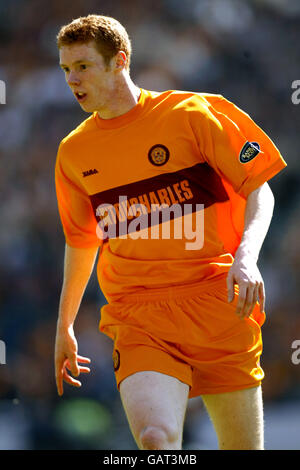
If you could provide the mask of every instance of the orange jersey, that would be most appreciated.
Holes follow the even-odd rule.
[[[97,270],[100,287],[109,302],[129,293],[144,291],[147,289],[189,284],[216,277],[229,270],[242,235],[246,200],[249,194],[284,168],[286,164],[273,142],[252,120],[246,113],[220,95],[175,91],[155,92],[142,90],[137,105],[125,114],[113,119],[102,120],[96,111],[61,142],[58,153],[55,172],[58,206],[67,245],[79,248],[101,246]]]

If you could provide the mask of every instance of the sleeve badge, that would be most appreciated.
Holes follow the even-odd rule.
[[[256,142],[249,142],[247,141],[241,150],[239,156],[239,161],[242,163],[247,163],[255,158],[260,152],[260,145]]]

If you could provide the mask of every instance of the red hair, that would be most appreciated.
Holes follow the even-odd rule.
[[[120,51],[125,51],[127,58],[126,68],[129,70],[131,54],[131,43],[127,32],[123,26],[116,20],[114,18],[93,14],[85,17],[81,17],[74,20],[61,28],[57,36],[57,44],[58,48],[67,45],[71,45],[77,43],[88,43],[94,40],[97,51],[103,56],[106,65],[108,65],[113,57]]]

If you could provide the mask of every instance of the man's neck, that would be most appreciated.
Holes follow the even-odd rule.
[[[113,95],[109,102],[109,106],[100,110],[98,110],[98,114],[101,119],[112,119],[122,115],[126,113],[132,109],[138,102],[140,95],[140,89],[132,81],[128,74],[124,74],[120,83],[116,84],[112,94]]]

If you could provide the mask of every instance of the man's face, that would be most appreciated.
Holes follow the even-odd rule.
[[[113,95],[116,74],[113,67],[107,67],[101,54],[96,50],[94,41],[86,44],[75,44],[68,46],[62,46],[60,49],[60,67],[64,70],[66,80],[74,95],[84,111],[89,112],[100,111],[108,106],[109,102]]]

